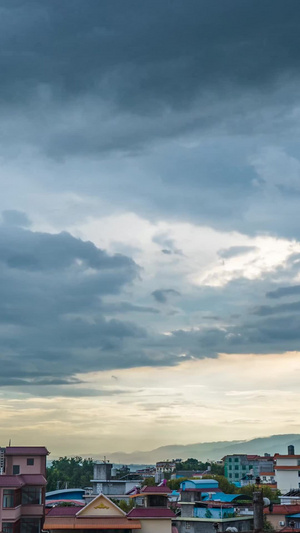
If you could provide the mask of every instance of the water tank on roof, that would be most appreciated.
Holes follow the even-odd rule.
[[[294,445],[293,447],[293,445],[289,445],[288,448],[288,455],[295,455]]]

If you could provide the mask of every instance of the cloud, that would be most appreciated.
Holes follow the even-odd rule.
[[[270,291],[266,293],[267,298],[270,298],[275,299],[288,296],[292,296],[300,294],[300,285],[291,285],[293,286],[284,287],[280,287],[274,290]]]
[[[158,289],[154,291],[153,290],[152,295],[157,302],[162,303],[167,303],[168,299],[168,296],[173,296],[171,295],[180,296],[180,294],[177,290],[171,289]]]
[[[254,246],[234,246],[227,249],[219,250],[218,254],[221,258],[226,259],[249,253],[258,251],[258,248]]]
[[[257,307],[253,312],[253,314],[260,316],[266,316],[276,314],[288,313],[292,313],[296,312],[300,310],[300,302],[299,301],[295,302],[287,303],[275,306],[265,306],[267,305]]]
[[[4,225],[11,226],[16,226],[25,227],[30,226],[31,222],[26,213],[16,210],[7,210],[2,212],[2,222]]]

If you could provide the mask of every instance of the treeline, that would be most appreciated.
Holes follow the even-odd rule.
[[[176,471],[180,471],[184,470],[188,471],[204,471],[208,469],[210,466],[210,472],[213,474],[220,475],[224,475],[224,466],[216,463],[207,461],[208,462],[197,461],[199,460],[192,458],[190,458],[186,460],[176,464]]]
[[[78,456],[74,457],[61,457],[57,460],[53,461],[50,467],[47,467],[47,491],[52,491],[67,488],[82,488],[90,486],[90,481],[93,476],[93,459],[84,459],[81,457]]]

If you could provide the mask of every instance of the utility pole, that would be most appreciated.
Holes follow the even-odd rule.
[[[253,506],[254,528],[254,533],[259,533],[263,531],[264,523],[264,519],[263,510],[264,504],[262,491],[257,490],[253,494]]]

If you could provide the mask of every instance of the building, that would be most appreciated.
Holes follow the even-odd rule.
[[[119,531],[123,533],[132,533],[136,530],[140,530],[141,533],[172,533],[172,520],[175,516],[173,512],[167,507],[169,489],[164,487],[144,487],[141,491],[143,495],[141,507],[138,505],[126,515],[122,510],[105,495],[101,494],[97,496],[85,506],[73,506],[69,507],[59,506],[53,508],[47,513],[44,524],[44,531],[51,533],[61,533],[71,531],[78,529],[82,533],[89,533],[98,531],[114,533]],[[139,498],[134,497],[135,501]]]
[[[277,488],[284,494],[294,489],[300,489],[300,455],[295,455],[294,450],[294,446],[290,445],[288,448],[288,454],[286,455],[275,454],[274,459],[275,463],[274,467],[275,473],[275,480],[277,484]]]
[[[299,504],[300,506],[300,489],[293,489],[285,494],[280,496],[280,500],[281,504],[288,504],[286,505],[294,504],[292,505]]]
[[[168,498],[173,492],[165,485],[162,486],[144,487],[134,495],[132,497],[136,503],[135,507],[127,514],[128,518],[137,519],[141,522],[143,533],[153,533],[157,531],[159,533],[171,533],[172,529],[172,521],[175,517],[174,512],[168,508],[169,502]]]
[[[71,507],[59,506],[54,507],[46,514],[43,530],[52,533],[61,533],[80,529],[80,533],[100,531],[113,533],[118,531],[122,532],[131,533],[136,530],[141,530],[141,523],[137,520],[129,520],[124,512],[108,498],[104,495],[100,494],[85,506],[69,506]]]
[[[162,481],[165,477],[169,478],[176,469],[176,464],[181,462],[180,458],[175,460],[169,461],[170,460],[164,461],[160,461],[156,463],[155,472],[155,482],[158,483]]]
[[[93,478],[91,481],[92,489],[91,493],[86,495],[86,501],[90,501],[95,498],[98,494],[103,494],[107,496],[110,496],[116,499],[128,499],[126,495],[138,485],[142,485],[142,481],[136,473],[127,475],[123,478],[116,478],[114,474],[113,464],[105,460],[95,462],[93,466]]]
[[[300,505],[287,505],[277,504],[279,505],[274,505],[272,511],[268,507],[264,508],[264,514],[268,521],[273,527],[275,531],[281,531],[283,527],[287,527],[291,524],[289,523],[295,521],[295,524],[299,523],[299,526],[295,525],[295,527],[300,527]]]
[[[40,533],[44,515],[44,510],[46,479],[46,458],[49,453],[45,447],[15,447],[11,446],[6,448],[4,453],[5,471],[0,477],[0,530],[4,533]]]
[[[0,474],[1,476],[4,472],[4,459],[5,449],[6,448],[0,447]]]
[[[233,455],[228,455],[223,458],[224,464],[224,476],[231,482],[240,482],[244,478],[247,480],[247,476],[253,476],[253,480],[263,472],[274,472],[274,458],[268,454],[263,454],[265,456],[240,454],[231,454]],[[250,481],[251,483],[251,478],[248,478]]]
[[[181,498],[180,502],[181,514],[173,520],[174,527],[175,525],[179,533],[205,533],[208,531],[214,531],[214,524],[218,524],[219,531],[224,531],[229,527],[236,527],[238,531],[246,531],[250,530],[252,526],[253,518],[251,514],[247,515],[239,512],[239,508],[245,500],[249,500],[248,508],[251,503],[251,499],[243,495],[233,494],[224,494],[219,488],[218,483],[215,479],[196,480],[192,479],[181,483]]]

